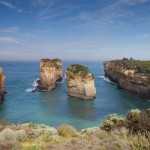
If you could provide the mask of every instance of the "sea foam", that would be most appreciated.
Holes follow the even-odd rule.
[[[104,76],[99,76],[97,77],[101,78],[106,81],[112,84],[114,84],[114,87],[117,87],[117,84],[109,79],[108,77]]]
[[[38,85],[37,81],[40,79],[38,79],[34,80],[34,82],[32,83],[32,87],[29,88],[24,91],[26,92],[33,92],[36,88]]]

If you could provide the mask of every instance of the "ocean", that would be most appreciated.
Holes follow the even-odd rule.
[[[84,100],[77,98],[71,97],[67,95],[66,79],[64,78],[62,82],[59,83],[56,89],[48,92],[31,92],[36,86],[36,81],[39,77],[40,73],[39,62],[2,62],[1,60],[0,65],[2,67],[6,77],[5,87],[6,93],[4,103],[0,107],[0,120],[4,120],[8,122],[15,123],[22,123],[31,122],[36,123],[45,124],[56,127],[63,124],[68,124],[73,126],[78,129],[81,129],[89,127],[99,126],[102,121],[106,118],[108,114],[112,113],[116,113],[124,116],[128,110],[133,109],[145,109],[150,107],[150,102],[134,94],[123,91],[117,87],[117,85],[104,76],[103,62],[87,62],[67,61],[63,62],[63,73],[65,76],[65,71],[68,66],[72,64],[80,64],[84,65],[88,67],[95,78],[95,84],[97,92],[96,99],[92,100]]]

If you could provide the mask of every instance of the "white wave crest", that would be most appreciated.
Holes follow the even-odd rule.
[[[62,78],[65,79],[66,77],[66,73],[65,76],[64,74]]]
[[[40,79],[36,79],[36,81],[35,79],[32,85],[33,86],[25,90],[25,92],[33,92],[35,90],[38,85],[37,81]]]
[[[101,78],[106,81],[115,85],[114,87],[117,87],[117,84],[109,79],[108,77],[104,76],[99,76],[97,77]]]

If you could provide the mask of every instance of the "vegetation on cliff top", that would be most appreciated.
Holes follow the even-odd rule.
[[[0,124],[0,149],[7,150],[50,150],[48,149],[57,150],[76,150],[80,149],[85,150],[89,149],[92,150],[133,150],[149,150],[150,146],[150,109],[142,111],[136,109],[128,112],[126,117],[120,116],[113,114],[109,115],[107,119],[98,127],[84,129],[80,131],[78,131],[70,125],[62,125],[56,129],[52,127],[47,126],[43,124],[40,125],[31,123],[14,125],[2,122]]]
[[[62,65],[61,60],[56,58],[54,59],[50,60],[52,59],[43,59],[40,61],[44,62],[44,66],[53,66],[57,69],[61,69]]]
[[[128,58],[124,58],[121,60],[115,60],[111,61],[119,65],[120,64],[122,64],[124,68],[129,69],[135,69],[137,73],[139,73],[150,74],[150,61],[144,61],[134,60],[133,58],[127,59]]]
[[[86,67],[82,65],[78,64],[72,64],[74,65],[70,65],[67,69],[67,72],[70,72],[76,75],[80,75],[84,77],[91,75],[92,75],[93,79],[94,77],[90,72],[90,70]]]

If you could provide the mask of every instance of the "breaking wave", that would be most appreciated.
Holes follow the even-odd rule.
[[[33,92],[35,90],[38,85],[37,81],[40,79],[36,79],[36,81],[35,79],[32,85],[33,86],[25,90],[25,92]]]
[[[109,79],[108,77],[104,76],[99,76],[97,77],[101,78],[106,81],[110,83],[114,84],[114,87],[117,87],[117,84]]]

